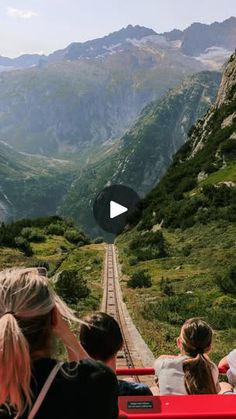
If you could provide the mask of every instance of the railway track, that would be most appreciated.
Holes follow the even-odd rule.
[[[104,270],[104,292],[101,310],[114,317],[119,323],[123,337],[124,345],[121,351],[119,351],[117,358],[117,368],[143,368],[147,366],[143,364],[138,350],[137,343],[130,332],[130,320],[127,321],[127,316],[125,312],[119,280],[119,276],[117,264],[117,259],[114,245],[108,244],[106,251],[106,256]],[[153,378],[142,377],[142,382],[152,385],[153,383]],[[139,377],[131,377],[132,381],[140,382]]]

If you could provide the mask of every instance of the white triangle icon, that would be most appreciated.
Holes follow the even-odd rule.
[[[110,218],[112,219],[128,211],[128,208],[121,205],[114,201],[110,201]]]

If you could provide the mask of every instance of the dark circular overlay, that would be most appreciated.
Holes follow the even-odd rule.
[[[129,187],[121,185],[112,185],[105,188],[97,195],[93,207],[93,213],[96,220],[99,226],[104,230],[111,233],[116,234],[121,233],[128,222],[129,218],[135,211],[140,200],[140,199],[137,193]],[[128,210],[125,212],[112,218],[111,218],[111,204],[119,209],[119,204]]]

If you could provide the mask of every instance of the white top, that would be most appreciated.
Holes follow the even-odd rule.
[[[173,394],[178,395],[184,395],[188,394],[186,390],[184,377],[183,364],[184,361],[190,357],[186,356],[179,356],[172,358],[159,358],[154,362],[155,373],[158,379],[159,390],[161,395]],[[214,382],[218,393],[220,390],[220,386],[218,380],[219,373],[216,365],[211,361],[212,367],[212,374]]]
[[[235,349],[229,353],[226,358],[229,366],[229,368],[227,372],[227,375],[229,383],[235,386],[236,386],[236,349]]]

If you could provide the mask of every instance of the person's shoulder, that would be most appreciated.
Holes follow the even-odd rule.
[[[78,362],[65,362],[62,366],[62,370],[67,371],[68,371],[68,373],[75,371],[78,373],[83,374],[104,374],[109,376],[113,376],[114,374],[112,370],[103,363],[99,361],[94,360],[90,358],[88,358],[82,360]]]
[[[158,368],[158,369],[162,367],[170,365],[170,364],[182,362],[185,358],[181,356],[171,355],[161,355],[156,359],[154,363],[154,367],[155,369]]]
[[[233,349],[226,357],[229,362],[229,360],[231,361],[235,361],[236,363],[236,349]]]

